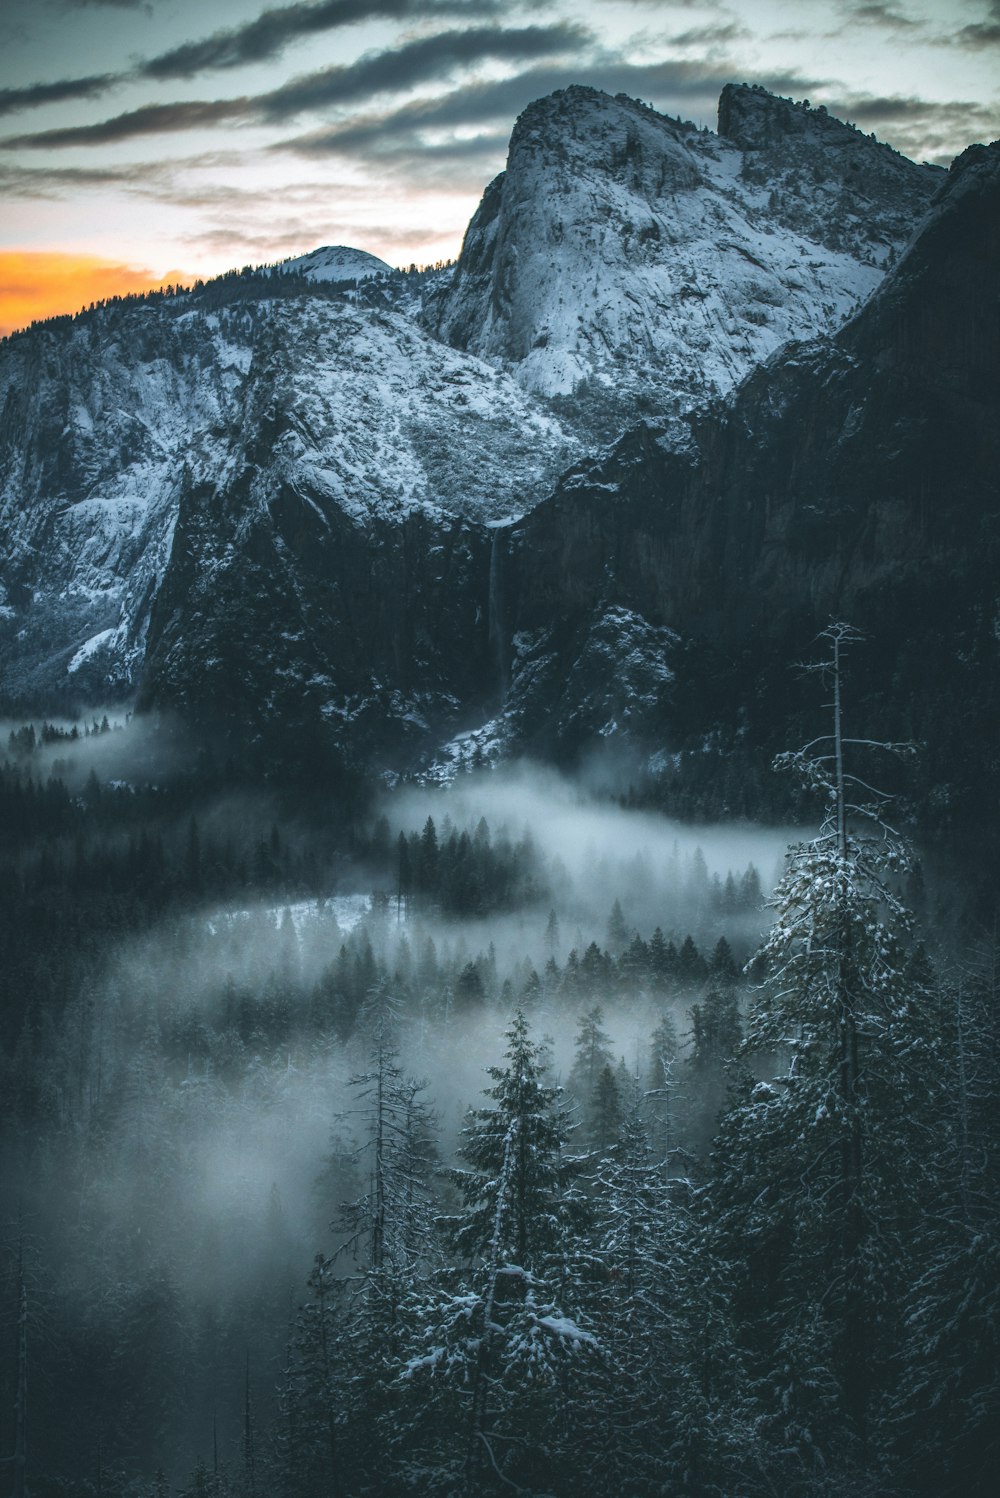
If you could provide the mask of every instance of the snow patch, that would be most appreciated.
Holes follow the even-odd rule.
[[[108,628],[90,637],[76,652],[67,666],[67,673],[74,673],[80,669],[86,661],[110,642],[115,634],[114,628]]]

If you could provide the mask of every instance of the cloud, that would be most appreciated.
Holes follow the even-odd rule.
[[[34,201],[82,198],[94,190],[118,191],[174,206],[202,207],[240,201],[245,190],[232,185],[235,173],[247,166],[249,158],[244,150],[198,152],[185,155],[98,166],[28,166],[0,161],[0,198]],[[254,202],[273,201],[269,190],[256,189],[248,195]],[[191,184],[204,177],[210,184],[201,189]],[[353,189],[345,185],[338,188],[338,196]],[[295,184],[284,188],[284,192],[296,192]],[[326,181],[324,191],[329,194],[331,185]],[[363,195],[366,190],[359,186],[356,191]]]
[[[1,337],[34,321],[65,313],[73,313],[95,301],[110,297],[145,291],[180,282],[190,282],[192,278],[177,269],[159,278],[149,269],[95,256],[46,252],[0,250],[0,306],[3,310],[0,332]]]
[[[0,194],[7,198],[61,198],[68,193],[78,192],[86,187],[121,186],[133,173],[114,166],[106,168],[83,166],[46,166],[42,167],[0,165]]]
[[[309,109],[350,103],[382,92],[403,91],[418,84],[439,82],[457,70],[487,60],[523,60],[582,50],[591,40],[590,33],[577,24],[567,22],[548,27],[507,28],[485,27],[442,32],[381,52],[369,53],[350,65],[327,68],[295,79],[268,93],[252,97],[147,105],[90,125],[64,127],[4,138],[0,144],[7,149],[51,149],[118,142],[149,134],[172,133],[239,121],[286,119]]]
[[[311,132],[275,146],[274,150],[289,149],[304,155],[329,155],[370,157],[380,161],[448,155],[462,156],[480,149],[481,135],[442,140],[440,131],[467,130],[496,123],[503,131],[489,142],[507,144],[509,121],[539,97],[584,82],[608,92],[656,100],[664,107],[680,100],[713,110],[722,87],[731,80],[731,74],[694,61],[673,59],[653,64],[633,64],[609,60],[587,67],[534,67],[504,80],[470,83],[437,98],[414,101],[391,111],[375,112]],[[759,80],[778,92],[817,92],[822,82],[783,74]]]
[[[366,55],[351,65],[330,68],[295,79],[259,99],[260,108],[271,118],[282,118],[324,105],[348,103],[378,93],[403,91],[418,84],[441,81],[457,69],[486,60],[528,60],[581,49],[593,40],[590,32],[576,23],[565,22],[549,27],[506,28],[486,27],[441,32],[406,44],[398,48]]]
[[[256,263],[303,254],[320,243],[344,243],[367,248],[376,245],[382,257],[399,250],[403,259],[409,259],[412,245],[439,246],[442,254],[453,252],[457,235],[452,228],[442,229],[439,222],[423,224],[411,214],[405,225],[353,220],[349,224],[324,218],[315,211],[289,218],[283,211],[280,228],[277,233],[272,218],[268,220],[260,202],[253,206],[261,210],[260,226],[243,224],[236,229],[230,224],[219,224],[186,240],[193,250],[231,256],[234,262],[241,259]],[[329,199],[329,192],[317,199],[317,208]]]
[[[58,128],[30,134],[8,137],[0,140],[0,147],[7,149],[55,149],[87,145],[117,143],[140,136],[197,129],[246,118],[253,114],[252,99],[201,101],[144,106],[91,125]]]
[[[293,40],[378,19],[402,20],[457,16],[467,19],[502,15],[529,6],[527,0],[419,0],[321,0],[265,10],[251,22],[169,50],[138,64],[133,70],[0,89],[0,115],[66,100],[92,98],[130,80],[141,79],[160,81],[191,78],[201,72],[224,70],[275,59]],[[64,8],[73,9],[102,6],[136,9],[146,9],[145,0],[63,0]],[[548,0],[534,0],[531,10],[547,9]]]
[[[252,21],[237,27],[219,31],[202,40],[187,43],[163,53],[141,65],[141,75],[156,79],[190,78],[203,71],[227,69],[276,58],[294,40],[376,19],[417,20],[454,15],[492,15],[507,9],[496,0],[321,0],[311,4],[301,3],[264,10]]]
[[[700,25],[669,36],[669,41],[671,45],[683,48],[692,47],[714,47],[749,38],[751,34],[748,29],[735,21],[721,21],[717,24]]]
[[[826,103],[831,112],[859,126],[873,129],[880,139],[890,139],[896,148],[912,158],[946,166],[978,133],[981,139],[989,140],[997,136],[1000,118],[997,108],[971,101],[931,101],[911,95],[878,95],[855,93],[827,99]]]
[[[848,21],[869,25],[896,32],[918,31],[923,29],[924,23],[905,14],[891,5],[880,3],[851,4],[848,8]]]
[[[959,29],[954,35],[952,39],[958,46],[972,50],[991,48],[1000,45],[1000,0],[992,0],[987,9],[988,19],[982,22],[969,24]]]
[[[48,83],[40,83],[14,88],[0,89],[0,116],[25,109],[67,100],[93,98],[107,91],[118,81],[115,74],[103,74],[74,79],[66,79]]]

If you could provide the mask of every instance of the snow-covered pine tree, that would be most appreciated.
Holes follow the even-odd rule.
[[[938,980],[925,956],[918,950],[912,980],[931,1006],[933,1031],[917,1054],[925,1081],[919,1110],[929,1144],[920,1162],[921,1192],[926,1209],[913,1224],[911,1268],[904,1310],[904,1334],[899,1377],[890,1400],[893,1438],[911,1489],[918,1494],[966,1498],[992,1492],[1000,1465],[1000,1142],[996,1128],[1000,1077],[999,946],[995,929],[982,939],[968,938],[956,970],[947,981]]]
[[[493,1106],[470,1110],[459,1153],[465,1167],[451,1172],[463,1209],[445,1221],[453,1247],[470,1263],[468,1278],[451,1275],[424,1309],[423,1351],[411,1360],[410,1379],[424,1390],[438,1411],[429,1439],[439,1445],[433,1469],[491,1491],[493,1483],[547,1491],[570,1458],[568,1445],[574,1399],[574,1377],[598,1355],[598,1342],[578,1308],[581,1277],[594,1267],[580,1237],[589,1215],[586,1200],[574,1184],[580,1163],[566,1151],[572,1127],[560,1102],[560,1089],[548,1082],[546,1050],[531,1039],[526,1018],[518,1011],[507,1033],[506,1065],[487,1068],[493,1083],[486,1093]],[[461,1429],[461,1447],[449,1441],[445,1426]]]
[[[716,1141],[714,1196],[718,1245],[735,1272],[734,1294],[753,1348],[758,1381],[754,1389],[770,1463],[790,1492],[797,1482],[826,1482],[831,1492],[844,1478],[841,1462],[867,1443],[877,1367],[884,1369],[887,1349],[895,1345],[898,1287],[890,1282],[906,1262],[900,1229],[911,1213],[910,1185],[900,1156],[910,1104],[907,1056],[922,1018],[906,984],[905,939],[911,924],[892,883],[907,867],[907,848],[886,821],[887,798],[846,768],[847,753],[881,749],[907,754],[909,746],[876,744],[842,735],[842,651],[858,637],[839,622],[822,633],[830,654],[821,668],[833,684],[831,733],[776,762],[797,773],[825,799],[825,814],[818,836],[789,849],[786,870],[771,899],[776,918],[752,966],[766,975],[752,995],[745,1050],[779,1073],[766,1083],[748,1078]]]
[[[358,1103],[354,1116],[361,1136],[353,1161],[368,1186],[356,1199],[342,1205],[336,1223],[342,1239],[333,1257],[318,1256],[310,1282],[312,1299],[300,1316],[288,1384],[288,1446],[291,1470],[304,1493],[307,1481],[325,1481],[329,1490],[374,1497],[395,1487],[398,1435],[396,1381],[409,1355],[420,1282],[433,1265],[432,1210],[428,1179],[436,1149],[433,1118],[421,1096],[425,1084],[403,1074],[393,1040],[394,1014],[390,994],[380,989],[369,996],[368,1012],[371,1034],[368,1068],[351,1079]]]
[[[652,1498],[666,1491],[712,1493],[728,1433],[726,1419],[738,1368],[720,1286],[715,1284],[702,1226],[692,1206],[696,1194],[688,1180],[668,1178],[647,1134],[645,1097],[636,1076],[619,1083],[623,1099],[618,1144],[598,1166],[594,1195],[594,1246],[604,1272],[591,1311],[603,1354],[581,1392],[577,1439],[585,1452],[591,1492],[626,1492],[638,1498]]]

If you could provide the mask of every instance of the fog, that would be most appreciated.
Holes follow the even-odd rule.
[[[385,809],[404,830],[420,830],[427,816],[449,816],[456,825],[474,828],[480,817],[518,837],[528,831],[548,857],[559,858],[575,878],[593,878],[610,863],[620,865],[640,857],[663,867],[678,857],[690,857],[700,847],[711,873],[724,874],[753,862],[762,871],[773,871],[796,834],[794,829],[774,829],[736,823],[692,827],[649,812],[625,809],[590,789],[590,779],[570,776],[544,766],[522,761],[460,776],[446,790],[424,787],[409,788],[386,800]]]
[[[393,831],[420,831],[433,816],[443,843],[449,828],[473,834],[484,817],[495,842],[532,843],[543,888],[540,900],[513,911],[461,918],[397,897],[387,876],[381,900],[363,888],[371,867],[344,870],[338,890],[308,900],[208,906],[123,943],[107,954],[103,979],[67,1013],[67,1031],[80,1030],[74,1062],[84,1056],[84,1072],[72,1085],[94,1112],[115,1092],[128,1099],[119,1112],[104,1159],[119,1183],[100,1182],[104,1211],[123,1216],[135,1211],[130,1172],[170,1143],[159,1205],[178,1192],[192,1243],[237,1235],[242,1259],[267,1260],[266,1226],[276,1190],[293,1239],[305,1249],[309,1236],[327,1233],[337,1200],[316,1201],[316,1183],[336,1135],[346,1149],[356,1142],[348,1077],[364,1068],[367,1039],[362,1005],[351,1034],[329,1034],[315,1018],[314,991],[337,962],[372,961],[401,999],[397,1042],[407,1069],[425,1078],[450,1150],[467,1106],[481,1104],[486,1067],[502,1057],[503,1033],[515,1006],[523,1002],[539,1035],[551,1038],[554,1075],[564,1082],[570,1073],[578,1014],[600,1004],[613,1053],[633,1071],[665,1006],[674,1015],[683,1038],[695,987],[666,1001],[641,990],[624,999],[609,985],[576,997],[545,990],[524,1000],[527,980],[592,945],[605,950],[611,905],[618,899],[629,933],[648,941],[657,926],[678,945],[689,931],[706,950],[723,934],[743,961],[767,919],[764,909],[713,912],[711,894],[730,873],[739,879],[750,864],[771,878],[789,834],[749,827],[684,827],[666,819],[604,803],[569,779],[533,766],[466,777],[446,791],[413,788],[385,799],[380,808]],[[219,1294],[220,1261],[192,1253],[177,1264],[186,1294]],[[477,963],[488,970],[474,1006],[464,1012],[454,991],[458,977]],[[201,825],[220,831],[243,815],[238,800],[215,803]],[[169,1081],[154,1088],[144,1085],[142,1066],[166,1048]],[[236,1012],[272,1003],[282,1008],[280,1023],[268,1027]],[[429,949],[435,954],[430,977],[419,972]],[[248,1220],[260,1228],[250,1247],[245,1236]]]
[[[532,765],[464,775],[448,788],[409,786],[383,797],[352,848],[324,861],[314,855],[324,835],[293,819],[273,829],[274,862],[227,896],[200,892],[222,844],[253,835],[277,811],[266,797],[235,795],[207,800],[167,838],[190,877],[164,909],[117,935],[113,905],[99,933],[79,929],[74,941],[95,953],[41,1022],[29,1016],[14,1085],[37,1089],[24,1103],[34,1121],[31,1148],[9,1142],[7,1177],[18,1220],[29,1222],[43,1271],[57,1282],[74,1335],[127,1340],[130,1294],[165,1296],[173,1326],[229,1326],[218,1406],[230,1450],[240,1431],[236,1344],[274,1380],[315,1253],[334,1254],[347,1235],[340,1208],[368,1188],[370,1129],[358,1076],[369,1069],[374,1030],[380,1022],[403,1072],[425,1081],[443,1167],[455,1161],[467,1108],[485,1106],[490,1066],[502,1065],[507,1027],[519,1006],[550,1056],[550,1080],[564,1086],[581,1154],[593,1146],[577,1056],[581,1017],[597,1015],[602,1059],[650,1089],[653,1031],[672,1024],[677,1044],[671,1109],[688,1115],[688,1147],[703,1143],[708,1108],[723,1083],[690,1076],[692,1009],[711,987],[710,962],[722,936],[741,966],[769,919],[763,900],[793,832],[742,826],[689,828],[648,811],[625,810],[578,781]],[[33,771],[69,766],[73,786],[137,778],[158,750],[157,734],[135,725],[36,747]],[[191,1391],[162,1462],[189,1463],[205,1446],[205,1391]],[[99,805],[90,808],[102,849],[114,843]],[[436,828],[433,868],[420,848],[429,817]],[[415,860],[404,881],[399,836]],[[338,1274],[355,1268],[348,1253],[336,1259]],[[447,1177],[439,1174],[434,1190],[447,1202]]]
[[[184,770],[190,761],[190,741],[178,722],[167,715],[137,717],[119,705],[92,707],[73,719],[50,716],[28,719],[0,719],[0,755],[6,753],[14,763],[29,763],[34,774],[41,777],[57,776],[73,791],[78,792],[93,773],[102,784],[125,784],[160,781]]]

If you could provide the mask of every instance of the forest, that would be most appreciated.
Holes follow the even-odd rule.
[[[997,928],[983,919],[983,892],[944,889],[933,856],[894,831],[893,805],[876,791],[880,760],[912,750],[845,739],[837,700],[829,738],[779,757],[798,807],[794,825],[686,824],[541,767],[473,767],[446,786],[407,784],[333,801],[230,785],[203,763],[156,767],[137,723],[9,724],[0,773],[0,1009],[3,1208],[0,1302],[0,1460],[14,1498],[352,1498],[356,1495],[718,1495],[729,1498],[992,1493],[1000,1458]]]

